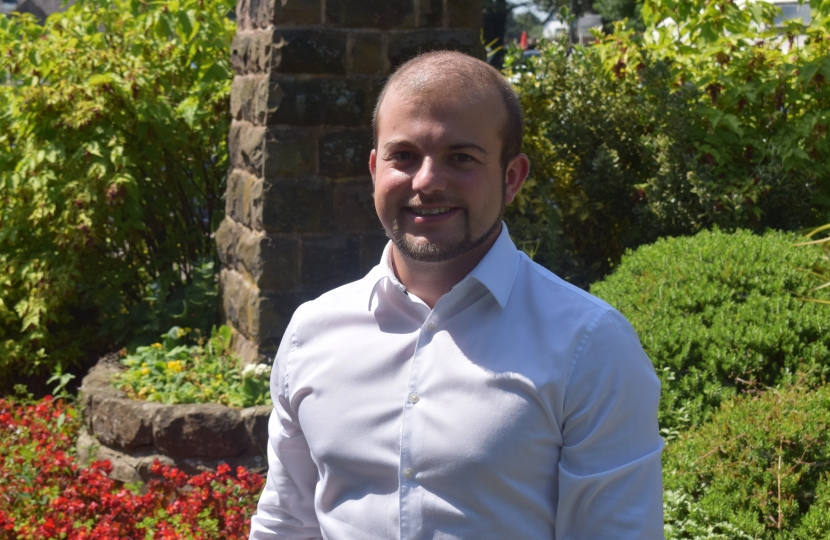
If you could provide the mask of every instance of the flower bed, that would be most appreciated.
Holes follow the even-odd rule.
[[[57,538],[80,539],[143,538],[247,538],[249,520],[264,482],[261,476],[238,466],[233,475],[228,465],[220,465],[216,471],[190,476],[174,468],[156,464],[152,472],[158,477],[150,480],[143,490],[135,486],[123,486],[107,477],[112,465],[107,461],[95,461],[86,470],[76,464],[73,447],[81,424],[77,410],[61,401],[48,397],[34,403],[23,404],[0,398],[0,493],[0,540]]]

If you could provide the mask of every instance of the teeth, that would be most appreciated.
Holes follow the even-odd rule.
[[[442,207],[440,208],[427,209],[425,208],[412,208],[413,212],[419,215],[432,215],[441,214],[446,212],[451,209],[448,207]]]

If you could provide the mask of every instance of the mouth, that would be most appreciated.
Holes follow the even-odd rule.
[[[417,207],[409,207],[408,209],[413,213],[418,216],[440,215],[451,211],[454,208],[448,207],[429,208]]]

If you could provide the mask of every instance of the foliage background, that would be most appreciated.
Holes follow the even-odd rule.
[[[505,69],[522,97],[527,123],[524,146],[533,164],[531,176],[507,215],[514,238],[541,263],[583,288],[607,274],[626,250],[668,236],[691,234],[716,225],[730,231],[740,227],[761,231],[767,228],[794,230],[828,220],[830,143],[826,134],[830,119],[830,26],[830,2],[814,1],[812,24],[806,28],[799,22],[787,22],[780,35],[773,25],[778,8],[759,1],[742,9],[728,0],[678,2],[666,0],[648,0],[641,9],[647,29],[639,34],[621,23],[596,45],[570,47],[562,41],[549,43],[539,57],[524,59],[518,50],[508,56]]]
[[[59,364],[75,366],[98,353],[142,337],[144,329],[151,339],[171,326],[154,313],[188,316],[195,312],[180,291],[189,283],[203,314],[213,312],[203,306],[214,301],[211,232],[222,218],[230,83],[229,46],[236,26],[227,16],[234,6],[227,0],[188,0],[149,3],[138,0],[87,0],[48,18],[42,27],[29,16],[0,17],[0,255],[0,381],[8,381],[10,372],[19,375],[43,374]]]
[[[811,272],[825,264],[822,251],[815,246],[797,247],[795,235],[774,231],[761,235],[742,230],[731,234],[720,231],[703,231],[692,237],[665,238],[625,255],[614,273],[591,287],[590,291],[619,309],[637,331],[644,349],[651,359],[662,384],[659,419],[664,437],[675,437],[679,431],[699,425],[724,401],[754,385],[773,386],[792,381],[798,371],[809,371],[811,380],[825,376],[830,366],[830,336],[827,332],[830,316],[827,305],[805,301],[801,298],[828,299],[828,289],[813,290],[822,283]]]

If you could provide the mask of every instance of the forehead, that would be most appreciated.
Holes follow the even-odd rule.
[[[499,96],[492,92],[472,91],[468,88],[437,88],[433,86],[426,88],[403,88],[394,86],[388,89],[379,107],[376,121],[378,142],[382,144],[384,139],[398,136],[403,132],[413,132],[429,130],[447,135],[454,134],[489,139],[500,139],[507,120],[507,111]]]

